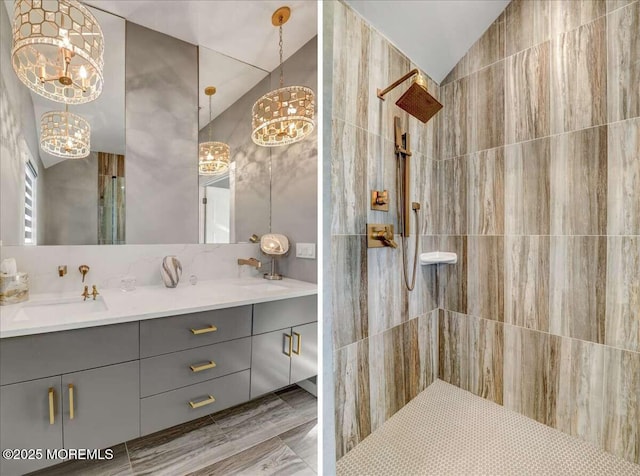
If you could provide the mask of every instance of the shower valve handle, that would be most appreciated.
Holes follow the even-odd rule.
[[[397,244],[394,240],[394,236],[393,232],[387,227],[385,227],[384,230],[376,232],[376,238],[382,241],[385,245],[393,248],[397,248]]]

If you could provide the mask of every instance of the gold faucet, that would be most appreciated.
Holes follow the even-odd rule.
[[[67,265],[59,265],[58,268],[59,277],[62,277],[67,274]]]
[[[93,297],[94,302],[96,300],[96,296],[100,294],[97,289],[97,286],[95,285],[92,286],[92,292],[91,294]]]
[[[83,297],[83,301],[86,301],[90,294],[88,290],[88,285],[87,287],[85,284],[83,293],[80,295]]]
[[[248,259],[238,259],[237,261],[238,265],[246,265],[255,267],[256,269],[260,269],[262,265],[260,261],[255,258],[250,258]]]
[[[79,265],[79,270],[82,275],[82,281],[84,284],[86,274],[88,273],[90,269],[89,266],[85,265],[81,265],[80,267]]]

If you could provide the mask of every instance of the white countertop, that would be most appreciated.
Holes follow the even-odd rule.
[[[317,285],[286,278],[280,281],[270,281],[258,278],[201,281],[196,284],[182,283],[176,288],[170,289],[161,285],[151,286],[142,286],[131,292],[124,292],[119,289],[111,289],[99,290],[98,301],[88,300],[83,303],[79,293],[51,294],[31,295],[30,300],[24,303],[0,307],[0,338],[12,337],[90,327],[150,319],[265,302],[317,294]],[[86,313],[82,306],[86,307]]]

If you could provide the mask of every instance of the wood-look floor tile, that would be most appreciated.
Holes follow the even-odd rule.
[[[274,437],[231,457],[196,471],[189,473],[190,476],[209,476],[219,474],[230,475],[244,475],[248,476],[261,475],[300,475],[312,476],[316,473],[285,444],[279,438]]]
[[[607,43],[608,47],[607,56],[607,79],[608,95],[607,100],[609,122],[640,116],[640,95],[638,91],[640,82],[640,41],[640,2],[636,2],[614,12],[607,17]]]
[[[277,391],[276,390],[275,394],[293,408],[295,414],[310,420],[317,418],[317,397],[297,385],[293,385]]]
[[[542,331],[549,331],[549,308],[550,240],[548,236],[505,236],[505,323]]]
[[[640,353],[624,351],[607,347],[605,349],[604,419],[603,436],[605,449],[630,461],[640,464]]]
[[[534,1],[524,0],[514,0],[507,7],[505,11],[505,29],[506,55],[509,56],[520,51],[548,40],[550,36],[550,22],[549,18],[550,12],[549,0],[538,0]]]
[[[482,235],[498,235],[504,233],[504,148],[498,148],[479,152],[470,156],[467,165],[467,210],[468,214],[467,221],[467,229],[469,234]]]
[[[604,0],[582,0],[578,1],[550,1],[551,32],[555,35],[571,30],[590,22],[606,14],[606,5]]]
[[[477,72],[476,87],[476,98],[475,102],[476,112],[475,124],[477,131],[477,150],[483,150],[501,146],[505,143],[504,131],[505,127],[504,123],[505,117],[504,109],[505,79],[505,61],[500,61]]]
[[[332,298],[333,303],[332,312],[334,350],[368,337],[368,312],[367,249],[365,236],[332,236],[332,259],[332,272],[334,277],[340,277],[340,279],[333,279]]]
[[[301,458],[317,473],[318,469],[317,439],[318,435],[318,421],[316,419],[299,426],[279,435],[279,438],[297,455]]]
[[[502,323],[472,316],[467,316],[468,322],[469,355],[468,368],[468,391],[499,404],[503,404],[503,346],[504,340]]]
[[[475,316],[498,321],[504,321],[504,236],[469,236],[467,240],[467,313]]]
[[[551,208],[553,212],[551,216],[551,235],[607,235],[607,126],[582,130],[553,137],[551,143]]]
[[[439,113],[439,151],[441,159],[461,156],[477,150],[475,116],[476,118],[476,89],[477,75],[473,74],[448,84],[440,88],[441,103],[445,106]]]
[[[550,230],[550,138],[545,138],[505,147],[505,233],[510,234],[533,235],[549,234]]]
[[[439,230],[441,234],[466,234],[468,229],[467,224],[467,180],[469,155],[456,158],[440,161],[437,170],[438,170],[440,193],[439,192],[438,206],[440,211],[439,218]]]
[[[441,236],[439,240],[439,251],[449,252],[453,252],[457,253],[458,261],[455,265],[438,265],[438,291],[439,307],[451,311],[462,313],[467,313],[467,307],[467,236]]]
[[[467,315],[443,310],[439,310],[439,324],[438,322],[439,333],[438,340],[439,352],[438,375],[441,380],[457,386],[468,391],[469,385],[469,320]]]
[[[609,125],[608,130],[608,165],[607,178],[608,182],[607,193],[607,231],[609,235],[640,235],[640,187],[640,118],[636,118]]]
[[[437,342],[438,330],[438,309],[405,323],[402,327],[403,338],[405,390],[405,401],[407,402],[414,398],[437,378],[438,352]]]
[[[45,469],[30,473],[29,476],[131,476],[133,475],[125,443],[112,447],[113,453],[113,459],[109,460],[71,460]]]
[[[550,304],[549,327],[551,333],[598,343],[604,343],[605,335],[607,246],[607,237],[589,236],[552,236],[550,246]]]
[[[608,237],[607,244],[606,314],[605,323],[605,343],[613,347],[640,352],[640,237],[634,236],[632,237]]]
[[[505,15],[504,11],[489,27],[469,50],[469,72],[475,72],[483,68],[504,58],[505,54]]]
[[[548,136],[550,129],[549,121],[551,104],[550,99],[550,42],[548,41],[509,57],[506,61],[505,124],[505,142],[509,144]]]

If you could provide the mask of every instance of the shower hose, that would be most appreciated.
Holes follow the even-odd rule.
[[[405,285],[409,291],[413,291],[415,286],[417,267],[417,261],[420,237],[419,213],[417,208],[413,208],[416,218],[416,229],[415,246],[413,260],[413,267],[411,281],[409,284],[407,265],[407,256],[406,243],[404,231],[404,217],[403,202],[405,184],[403,178],[405,175],[402,170],[403,166],[406,167],[406,163],[399,155],[398,159],[397,176],[397,195],[398,217],[399,227],[401,238],[401,244],[403,267],[403,275]]]

